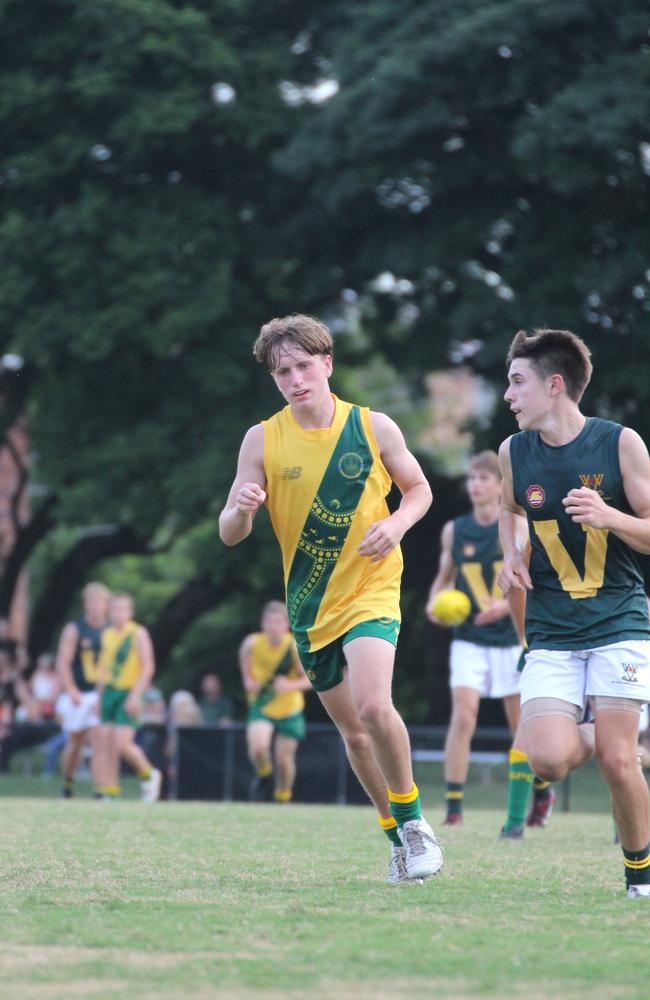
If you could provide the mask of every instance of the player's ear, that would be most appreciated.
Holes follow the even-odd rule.
[[[562,375],[558,373],[554,373],[554,374],[550,376],[549,383],[550,390],[552,395],[557,395],[563,390],[565,383]]]

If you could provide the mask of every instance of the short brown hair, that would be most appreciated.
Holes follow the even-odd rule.
[[[253,346],[253,352],[257,361],[263,364],[271,372],[278,367],[281,350],[286,342],[303,350],[310,355],[333,355],[333,340],[328,327],[316,318],[302,314],[292,314],[281,318],[275,318],[262,326],[258,337]]]
[[[569,397],[575,402],[579,402],[591,378],[592,373],[591,352],[582,339],[568,330],[537,329],[530,336],[522,329],[516,334],[510,346],[506,361],[507,368],[514,359],[523,358],[529,360],[541,377],[546,378],[557,373],[564,379]]]
[[[470,458],[468,469],[468,473],[475,469],[487,472],[495,476],[500,480],[502,477],[497,452],[487,449],[476,454]]]

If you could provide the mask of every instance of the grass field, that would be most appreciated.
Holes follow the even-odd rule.
[[[650,902],[625,897],[620,850],[612,845],[612,823],[605,812],[556,814],[547,830],[532,830],[523,842],[495,842],[503,812],[478,808],[468,812],[463,828],[446,831],[444,872],[423,886],[390,887],[384,883],[389,850],[369,808],[224,804],[205,804],[71,801],[3,796],[2,802],[0,998],[136,997],[337,998],[425,997],[440,1000],[480,997],[573,1000],[648,997]],[[439,806],[429,814],[436,826],[442,813]]]

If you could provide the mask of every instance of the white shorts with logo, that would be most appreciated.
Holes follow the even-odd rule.
[[[69,693],[65,692],[60,695],[56,704],[56,713],[61,719],[61,724],[64,731],[70,733],[78,733],[99,725],[99,699],[96,691],[81,692],[81,700],[78,706],[74,703]]]
[[[519,693],[521,674],[516,670],[522,647],[516,646],[498,647],[481,645],[458,639],[451,641],[450,656],[450,688],[467,687],[477,690],[481,697],[498,698],[506,697]]]
[[[599,696],[634,699],[645,703],[650,701],[650,640],[627,639],[616,643],[584,650],[550,650],[536,649],[528,651],[521,682],[521,704],[535,698],[558,698],[585,709],[588,696]]]

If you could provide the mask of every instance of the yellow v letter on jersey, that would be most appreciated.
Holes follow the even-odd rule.
[[[573,600],[594,597],[603,585],[605,572],[605,563],[609,530],[596,528],[582,523],[582,529],[586,534],[585,557],[584,561],[585,567],[584,577],[580,576],[573,561],[559,535],[559,526],[556,519],[544,521],[532,521],[534,529],[542,544],[551,564],[558,575],[562,589],[568,593]]]
[[[460,567],[474,601],[480,610],[485,610],[489,605],[491,599],[497,599],[504,596],[496,581],[498,573],[504,562],[496,560],[493,564],[493,576],[492,593],[489,592],[482,571],[481,562],[463,562]]]

